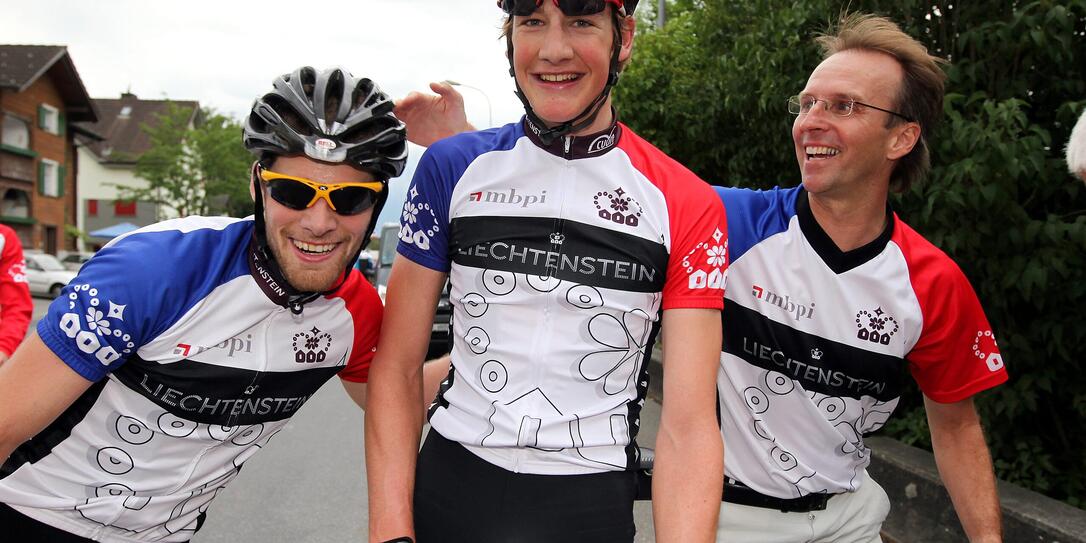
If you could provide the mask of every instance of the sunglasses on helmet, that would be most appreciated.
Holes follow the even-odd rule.
[[[623,0],[550,0],[567,16],[582,16],[593,15],[603,11],[607,4],[613,4],[622,16],[626,15]],[[516,16],[529,16],[539,8],[544,0],[498,0],[498,5],[506,14]]]
[[[303,210],[312,206],[319,200],[323,199],[333,211],[341,215],[353,215],[361,213],[375,205],[379,194],[384,188],[384,183],[377,181],[369,182],[319,183],[306,178],[283,174],[259,167],[259,177],[268,187],[270,196],[277,202],[291,209]]]

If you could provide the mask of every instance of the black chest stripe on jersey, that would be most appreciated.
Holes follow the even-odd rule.
[[[660,292],[664,287],[668,258],[667,249],[663,244],[616,231],[566,220],[536,217],[490,217],[465,217],[454,219],[451,225],[450,252],[455,263],[462,266],[527,274],[543,277],[551,277],[597,287],[636,292]]]
[[[764,369],[778,372],[796,381],[806,390],[831,396],[857,398],[868,396],[881,401],[889,401],[899,397],[907,365],[903,359],[836,342],[797,330],[768,318],[726,298],[723,313],[723,351]]]
[[[50,454],[53,449],[70,436],[73,428],[80,423],[98,400],[109,379],[102,379],[91,386],[54,421],[31,439],[19,446],[11,455],[0,469],[0,480],[12,474],[22,465],[28,463],[35,463]]]
[[[342,366],[312,368],[288,372],[264,372],[226,367],[187,360],[163,365],[133,357],[114,374],[121,383],[178,417],[200,423],[227,426],[247,425],[282,420],[290,417],[329,379],[341,370]]]

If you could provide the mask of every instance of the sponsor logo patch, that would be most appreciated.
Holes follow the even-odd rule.
[[[332,338],[330,334],[322,331],[314,326],[311,330],[298,332],[293,335],[292,342],[296,363],[321,363],[325,361],[327,354],[332,342]]]
[[[1004,363],[1001,357],[995,337],[991,330],[977,331],[972,347],[973,355],[979,359],[985,362],[989,370],[993,372],[998,371],[1004,367]]]
[[[885,345],[889,345],[891,338],[900,328],[898,321],[886,313],[879,307],[871,311],[863,309],[856,314],[855,322],[858,329],[857,338],[874,343]]]
[[[620,186],[613,190],[597,192],[592,201],[600,218],[618,224],[636,228],[643,213],[643,209],[640,203],[627,194]]]
[[[726,284],[727,272],[725,268],[727,258],[728,240],[723,240],[723,233],[717,228],[711,237],[711,241],[700,242],[688,253],[682,258],[682,265],[688,276],[688,288],[695,290],[704,289],[724,289]]]
[[[58,326],[65,335],[74,340],[76,346],[81,352],[93,355],[101,364],[106,366],[126,355],[131,354],[135,346],[131,336],[123,329],[125,305],[117,304],[110,300],[104,300],[109,306],[102,306],[103,299],[97,289],[88,284],[80,284],[73,287],[68,294],[69,311],[61,316]],[[77,304],[87,309],[77,313]],[[114,343],[120,348],[120,353],[114,348]]]

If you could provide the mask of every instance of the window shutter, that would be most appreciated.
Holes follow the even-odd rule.
[[[58,180],[57,197],[64,197],[65,187],[65,182],[66,168],[62,166],[58,166]]]
[[[58,113],[58,135],[65,136],[66,123],[66,119],[65,115],[61,112],[62,113]]]
[[[40,129],[46,129],[47,117],[48,114],[44,106],[40,105],[38,107],[38,125]]]
[[[45,176],[46,166],[43,161],[39,161],[38,176],[38,190],[40,195],[45,195]]]

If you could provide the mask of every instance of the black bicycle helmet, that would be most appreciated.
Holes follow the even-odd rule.
[[[369,78],[356,78],[344,69],[334,68],[321,71],[306,66],[279,77],[273,82],[273,91],[256,100],[243,128],[243,142],[246,148],[263,159],[281,155],[304,155],[316,160],[335,163],[347,163],[373,174],[378,180],[385,181],[402,173],[407,159],[406,126],[392,114],[394,102]]]

